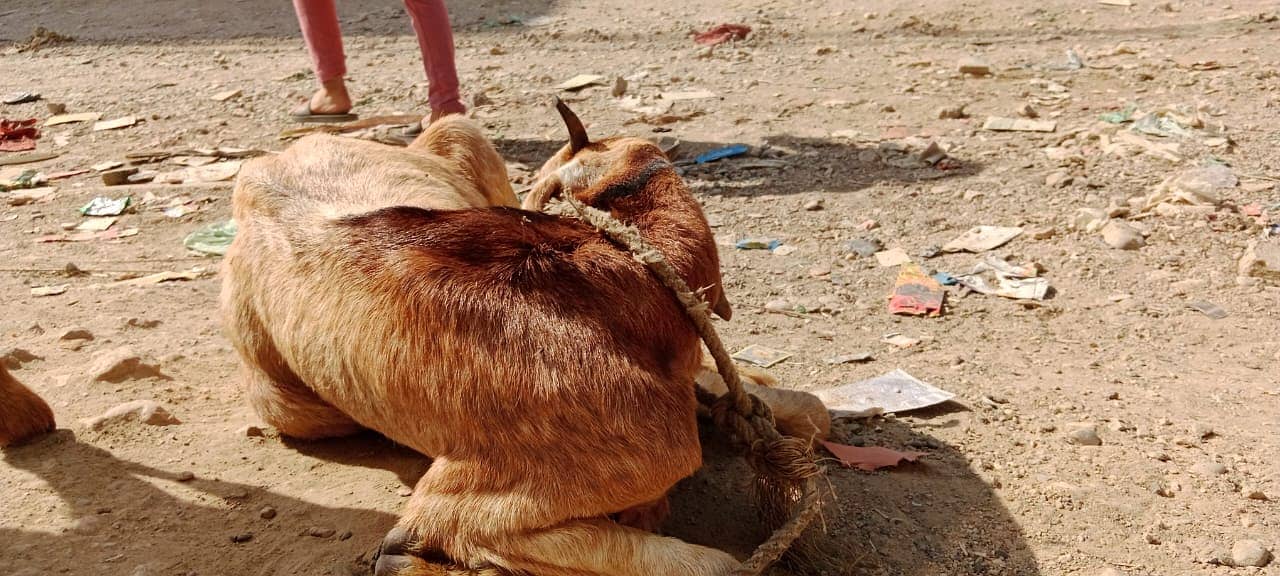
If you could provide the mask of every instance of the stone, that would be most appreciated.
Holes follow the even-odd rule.
[[[195,474],[189,471],[185,471],[178,474],[176,478],[177,482],[189,482],[195,479]]]
[[[162,322],[158,320],[135,318],[130,318],[126,320],[125,325],[132,328],[150,329],[159,326]]]
[[[260,518],[268,520],[273,519],[277,516],[278,513],[276,509],[270,506],[266,506],[259,511]]]
[[[965,109],[967,105],[961,104],[960,105],[944,106],[938,109],[937,114],[937,119],[964,119],[969,117]]]
[[[1191,471],[1196,474],[1201,476],[1210,477],[1221,475],[1227,473],[1227,467],[1221,463],[1211,462],[1202,462],[1196,464],[1191,467]]]
[[[1264,567],[1268,565],[1272,559],[1271,553],[1260,541],[1247,539],[1238,541],[1232,546],[1230,557],[1232,566],[1241,567]]]
[[[1081,424],[1074,427],[1068,432],[1067,441],[1072,444],[1084,446],[1098,446],[1102,445],[1102,441],[1097,432],[1096,425],[1088,424]]]
[[[1022,117],[1032,119],[1038,118],[1040,116],[1037,110],[1029,104],[1024,104],[1016,110],[1017,114]]]
[[[803,205],[803,209],[807,211],[819,211],[824,209],[824,201],[820,198],[812,199],[808,201]]]
[[[1072,227],[1077,230],[1091,232],[1101,230],[1109,220],[1106,210],[1094,208],[1079,208],[1072,220]]]
[[[155,401],[147,400],[137,400],[118,405],[108,410],[101,415],[81,421],[88,429],[99,431],[111,425],[129,422],[139,422],[146,425],[161,426],[180,424],[180,420],[170,414],[165,408]]]
[[[883,249],[883,245],[877,239],[860,239],[848,240],[844,245],[844,248],[847,253],[852,253],[864,258],[872,256]]]
[[[1261,488],[1252,486],[1247,486],[1242,488],[1241,492],[1245,495],[1245,497],[1252,500],[1265,501],[1269,500],[1269,498],[1265,492]]]
[[[155,365],[144,363],[140,357],[127,348],[119,348],[100,352],[95,354],[90,366],[90,372],[94,381],[117,383],[133,379],[139,379],[156,377],[167,379]]]
[[[1027,231],[1027,233],[1033,240],[1046,240],[1054,237],[1056,233],[1056,229],[1052,226],[1042,226],[1040,227],[1032,228]]]
[[[234,543],[244,543],[249,541],[253,539],[253,534],[249,532],[245,532],[239,533],[230,536],[230,540]]]
[[[336,532],[336,530],[331,528],[316,527],[312,527],[307,530],[308,535],[318,538],[331,538]]]
[[[765,309],[773,311],[784,311],[791,310],[792,305],[787,299],[775,299],[765,303]]]
[[[980,59],[972,57],[968,57],[960,60],[958,64],[958,71],[962,74],[973,76],[987,76],[991,74],[991,68],[989,64]]]
[[[69,329],[60,336],[60,340],[67,341],[79,340],[86,341],[90,341],[94,340],[94,336],[90,331],[82,329]]]
[[[1062,188],[1071,184],[1074,178],[1071,173],[1065,170],[1057,170],[1047,175],[1045,179],[1045,184],[1050,187],[1055,188]]]
[[[611,91],[611,95],[616,98],[620,98],[626,94],[628,89],[628,81],[620,76],[615,78]]]
[[[1280,283],[1280,242],[1270,241],[1259,241],[1255,240],[1249,242],[1245,251],[1238,263],[1238,275],[1244,277],[1253,277]]]
[[[262,428],[257,426],[250,425],[241,428],[239,431],[240,435],[247,437],[264,437],[265,434]]]
[[[1135,250],[1145,246],[1145,241],[1141,233],[1134,227],[1126,223],[1116,220],[1112,220],[1102,228],[1101,233],[1104,241],[1113,248],[1123,250]]]

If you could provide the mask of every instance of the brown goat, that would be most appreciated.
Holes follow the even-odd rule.
[[[55,428],[54,416],[50,408],[41,398],[11,375],[0,360],[0,447],[14,445],[51,431]]]
[[[538,575],[724,575],[740,565],[731,555],[619,524],[616,520],[650,528],[664,510],[666,491],[701,465],[693,381],[701,369],[701,344],[676,299],[639,262],[583,223],[517,209],[499,155],[472,124],[462,119],[437,122],[407,150],[326,137],[307,137],[277,157],[256,159],[244,167],[232,200],[240,231],[225,260],[222,304],[226,333],[239,353],[250,400],[261,417],[287,435],[306,438],[340,436],[367,427],[434,459],[384,545],[375,570],[379,576],[440,574],[422,558],[439,552],[468,567],[492,566]],[[549,161],[532,195],[542,201],[564,191],[633,225],[727,318],[715,243],[700,208],[661,151],[648,141],[621,138],[588,144],[579,124],[570,145]]]

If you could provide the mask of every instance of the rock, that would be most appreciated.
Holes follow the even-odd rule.
[[[991,68],[986,62],[980,59],[972,57],[968,57],[960,60],[958,64],[958,71],[962,74],[974,76],[987,76],[991,74]]]
[[[1207,289],[1210,286],[1208,280],[1199,278],[1193,278],[1170,283],[1173,295],[1177,296],[1181,296]]]
[[[95,354],[90,367],[90,372],[94,381],[101,381],[117,383],[132,379],[156,378],[168,378],[160,372],[158,367],[150,364],[144,363],[140,357],[127,348],[117,348]]]
[[[848,240],[844,246],[845,252],[857,254],[860,257],[869,257],[882,250],[883,246],[877,239],[860,239]]]
[[[478,92],[472,96],[472,104],[474,108],[477,108],[494,104],[493,99],[484,92]]]
[[[808,201],[803,205],[803,209],[807,211],[819,211],[824,209],[824,201],[820,198],[812,199]]]
[[[1241,491],[1245,496],[1247,498],[1252,500],[1265,501],[1269,500],[1269,498],[1261,488],[1252,486],[1244,486]]]
[[[27,350],[19,348],[14,348],[0,357],[0,364],[11,370],[15,370],[19,369],[25,364],[37,360],[43,359]]]
[[[1037,110],[1029,104],[1024,104],[1015,111],[1021,117],[1032,119],[1038,118],[1040,116]]]
[[[1193,425],[1192,432],[1198,439],[1208,439],[1216,436],[1216,430],[1212,425],[1201,422],[1197,422]]]
[[[90,341],[94,340],[94,336],[88,330],[80,329],[69,329],[60,336],[60,340],[67,341],[77,340]]]
[[[131,318],[126,320],[125,325],[128,327],[146,329],[154,328],[160,325],[162,321],[149,319]]]
[[[230,536],[230,540],[234,543],[244,543],[249,541],[253,539],[253,534],[249,532],[242,533],[238,533]]]
[[[790,311],[793,305],[786,299],[776,299],[770,301],[765,304],[765,308],[768,310],[777,311]]]
[[[1074,179],[1071,173],[1065,170],[1056,170],[1045,177],[1045,184],[1050,187],[1055,188],[1061,188],[1070,185]]]
[[[813,54],[821,56],[824,55],[828,55],[836,52],[837,48],[833,46],[818,46],[813,49]]]
[[[967,105],[961,104],[960,105],[946,106],[939,108],[937,112],[937,119],[964,119],[969,117],[965,109]]]
[[[1210,477],[1221,475],[1227,473],[1227,467],[1221,463],[1211,462],[1203,462],[1194,465],[1191,467],[1191,471],[1196,474],[1201,476]]]
[[[260,518],[268,520],[272,519],[276,517],[278,513],[276,509],[270,506],[266,506],[259,511]]]
[[[1169,485],[1162,481],[1154,481],[1150,487],[1153,493],[1164,498],[1170,498],[1174,497],[1175,493]]]
[[[1280,242],[1270,241],[1260,241],[1254,240],[1249,242],[1245,251],[1238,263],[1238,275],[1245,277],[1253,277],[1280,283]]]
[[[195,474],[189,471],[185,471],[178,474],[176,478],[177,482],[187,482],[191,481],[195,479]]]
[[[307,534],[313,537],[320,538],[331,538],[336,532],[336,530],[331,528],[313,527],[308,529]]]
[[[1042,226],[1040,227],[1032,228],[1027,231],[1027,235],[1036,240],[1046,240],[1055,236],[1057,230],[1052,226]]]
[[[223,102],[241,97],[243,94],[242,90],[238,89],[233,89],[217,93],[211,96],[211,100],[218,102]]]
[[[611,91],[611,95],[616,98],[619,98],[625,95],[628,89],[628,83],[626,79],[620,76],[615,78]]]
[[[403,486],[397,489],[397,495],[401,497],[410,497],[413,493],[413,488],[409,486]]]
[[[97,431],[114,424],[136,421],[147,425],[162,426],[180,424],[180,420],[170,414],[165,408],[155,401],[147,400],[138,400],[117,405],[99,416],[81,421],[89,429]]]
[[[1241,567],[1265,567],[1270,563],[1272,556],[1269,550],[1261,543],[1255,540],[1240,540],[1233,545],[1231,551],[1230,558],[1232,566]]]
[[[338,537],[339,540],[344,541],[350,539],[353,535],[352,531],[347,530],[342,532]]]
[[[1113,248],[1124,250],[1135,250],[1145,246],[1145,241],[1142,235],[1137,229],[1130,225],[1120,221],[1112,220],[1103,227],[1101,233],[1104,241]]]
[[[819,264],[809,268],[809,276],[816,278],[828,276],[831,274],[832,270],[830,266],[826,264]]]
[[[1088,424],[1075,425],[1067,435],[1067,441],[1072,444],[1084,446],[1098,446],[1102,445],[1102,440],[1098,435],[1096,425]]]
[[[240,428],[239,435],[247,437],[264,437],[265,435],[263,429],[257,426],[250,425]]]
[[[1077,230],[1089,232],[1094,232],[1102,229],[1109,219],[1105,210],[1094,208],[1079,208],[1072,220],[1072,227]]]

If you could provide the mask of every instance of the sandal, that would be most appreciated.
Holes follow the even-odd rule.
[[[313,112],[310,107],[310,102],[308,101],[302,103],[289,114],[294,121],[305,123],[340,123],[354,121],[360,117],[356,114],[349,113],[331,114],[322,114]]]

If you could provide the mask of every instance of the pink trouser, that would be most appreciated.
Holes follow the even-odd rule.
[[[437,110],[461,107],[458,82],[454,59],[454,44],[446,8],[443,0],[404,0],[415,30],[429,84],[428,95],[431,108]],[[345,60],[339,23],[334,0],[293,0],[301,29],[313,62],[314,71],[321,82],[342,78],[346,73]]]

